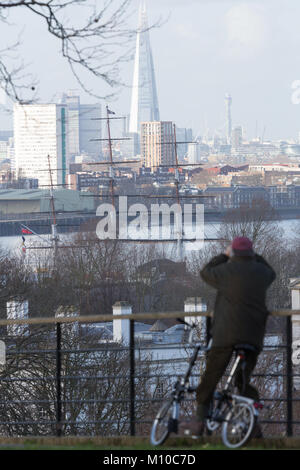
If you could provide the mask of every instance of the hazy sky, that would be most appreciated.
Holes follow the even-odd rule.
[[[179,127],[192,127],[195,133],[203,134],[205,129],[224,131],[225,112],[224,97],[227,92],[231,93],[233,101],[233,125],[243,125],[247,137],[254,138],[257,124],[259,133],[266,127],[265,138],[296,138],[300,128],[300,106],[292,103],[292,83],[300,79],[300,0],[148,0],[149,21],[155,21],[161,16],[169,20],[161,27],[151,31],[151,41],[154,60],[161,116],[162,120],[173,120]],[[28,63],[39,79],[39,95],[41,102],[50,100],[59,92],[78,87],[67,65],[59,56],[59,45],[55,39],[49,37],[44,26],[30,15],[22,13],[15,14],[14,23],[23,28],[22,55],[24,62]],[[125,88],[111,106],[119,113],[129,114],[131,92],[130,88]],[[122,77],[130,86],[133,72],[133,63],[123,65]],[[13,24],[5,33],[2,28],[2,44],[12,40],[17,28]],[[104,92],[103,84],[85,77],[86,83]],[[82,93],[82,101],[93,102],[92,98]],[[132,6],[137,8],[140,0],[132,0]],[[133,24],[137,23],[137,10],[132,17]],[[0,124],[4,128],[3,115]]]

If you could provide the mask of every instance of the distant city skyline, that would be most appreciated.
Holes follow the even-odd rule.
[[[170,18],[162,26],[151,31],[151,43],[155,61],[156,77],[160,106],[160,120],[173,120],[179,127],[193,128],[195,134],[213,133],[217,131],[221,135],[226,136],[226,115],[223,96],[228,92],[232,97],[232,128],[241,125],[246,132],[245,140],[265,133],[265,139],[297,139],[300,128],[300,106],[292,103],[292,84],[300,78],[300,59],[299,55],[300,33],[298,26],[298,18],[300,14],[300,3],[296,0],[157,0],[147,0],[149,24],[160,18],[166,19],[171,12]],[[30,63],[33,71],[39,78],[39,102],[55,101],[55,97],[66,90],[79,88],[67,65],[60,56],[58,43],[47,35],[46,27],[20,9],[11,18],[12,25],[7,25],[4,32],[7,44],[14,41],[10,31],[16,32],[15,24],[23,28],[26,24],[21,47],[21,53],[25,63]],[[118,114],[129,115],[134,62],[122,65],[121,78],[128,85],[111,104]],[[103,83],[85,76],[84,80],[87,87],[100,94],[104,91]],[[132,0],[130,25],[135,29],[138,16],[139,0]],[[0,110],[0,129],[12,128],[12,118]],[[94,103],[96,99],[80,91],[81,99],[87,103]]]

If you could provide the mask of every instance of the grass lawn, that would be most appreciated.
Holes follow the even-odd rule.
[[[155,447],[151,446],[148,438],[123,436],[117,437],[95,437],[91,438],[85,437],[64,437],[58,438],[50,437],[46,437],[0,438],[0,450],[84,450],[107,451],[133,450],[140,451],[152,451],[156,452],[163,451],[180,451],[223,450],[228,450],[222,443],[219,438],[215,439],[211,438],[201,438],[196,441],[190,438],[169,438],[163,446]],[[289,449],[300,449],[300,438],[276,438],[274,439],[268,439],[252,440],[248,445],[238,450],[266,450]]]
[[[134,450],[139,451],[152,451],[156,452],[169,450],[174,451],[191,451],[216,450],[229,450],[224,445],[202,444],[187,446],[166,446],[155,447],[143,444],[131,445],[99,445],[92,443],[69,445],[64,444],[60,445],[50,445],[31,442],[25,442],[22,444],[8,444],[0,445],[0,450],[73,450],[104,451]],[[250,445],[237,450],[274,450],[278,448],[274,446],[267,447],[265,446],[256,446],[254,447]]]

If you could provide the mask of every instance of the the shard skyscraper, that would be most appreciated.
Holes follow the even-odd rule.
[[[136,133],[140,133],[141,127],[141,122],[160,121],[157,91],[155,77],[153,58],[151,49],[148,25],[146,2],[143,0],[140,5],[138,30],[136,46],[133,83],[130,118],[129,132]]]

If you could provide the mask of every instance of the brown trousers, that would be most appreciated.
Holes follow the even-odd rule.
[[[224,374],[232,356],[232,347],[224,348],[212,347],[207,356],[206,369],[196,393],[197,401],[197,418],[202,421],[207,417],[211,400],[212,402],[214,392],[220,380]],[[256,388],[249,383],[252,372],[256,366],[257,360],[259,354],[251,351],[247,351],[246,358],[246,366],[243,372],[240,364],[235,375],[235,383],[241,395],[254,399],[255,401],[259,401],[259,394]]]

